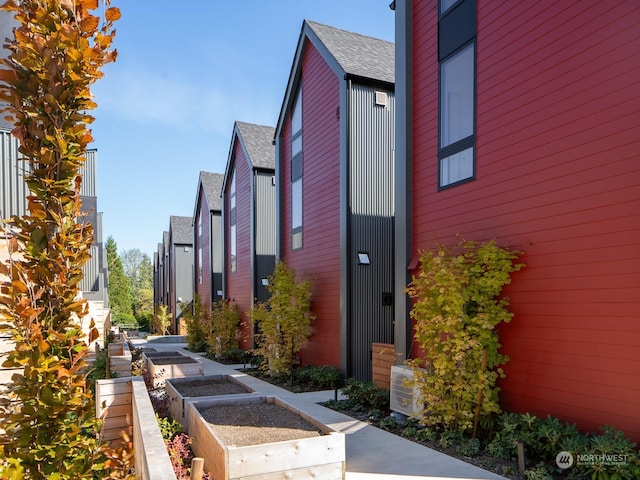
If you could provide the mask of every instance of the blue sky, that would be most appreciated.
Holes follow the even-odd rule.
[[[94,112],[96,119],[92,126],[95,142],[90,146],[98,149],[98,209],[103,212],[103,237],[113,236],[120,251],[137,247],[151,257],[169,224],[170,215],[193,215],[198,175],[201,170],[224,174],[234,120],[275,126],[284,93],[303,19],[307,19],[390,41],[394,41],[394,14],[389,8],[390,0],[195,0],[180,2],[165,0],[112,0],[112,4],[121,8],[122,18],[116,23],[118,60],[104,68],[105,76],[95,84],[93,91],[99,106]]]

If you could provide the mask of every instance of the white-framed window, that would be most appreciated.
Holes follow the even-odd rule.
[[[237,272],[237,225],[236,202],[236,173],[234,169],[232,176],[229,192],[230,202],[230,242],[230,266],[231,272]]]
[[[291,115],[291,207],[292,249],[298,249],[302,248],[303,217],[303,203],[302,199],[303,187],[303,155],[302,122],[302,90],[300,87],[296,94],[293,105]]]

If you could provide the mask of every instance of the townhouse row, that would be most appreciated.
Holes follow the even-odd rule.
[[[254,301],[267,299],[266,281],[278,258],[313,283],[314,332],[301,354],[303,364],[339,366],[348,376],[370,379],[372,342],[392,344],[400,361],[417,354],[405,288],[419,267],[419,253],[438,244],[454,244],[462,237],[473,240],[496,239],[499,244],[523,251],[526,266],[506,289],[515,318],[499,330],[504,353],[510,357],[501,386],[501,402],[504,410],[558,416],[590,431],[605,423],[623,429],[634,441],[640,438],[640,147],[640,4],[624,0],[609,4],[593,0],[578,2],[482,2],[474,0],[396,0],[390,5],[395,11],[396,35],[395,44],[307,21],[303,23],[285,93],[274,127],[234,123],[225,173],[200,172],[193,217],[172,217],[154,258],[156,303],[170,305],[176,333],[182,328],[179,301],[190,301],[197,292],[207,306],[223,297],[236,302],[245,319]],[[247,321],[242,330],[242,348],[253,347],[253,330]]]

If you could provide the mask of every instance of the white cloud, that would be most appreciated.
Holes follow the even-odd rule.
[[[125,72],[112,71],[97,83],[94,90],[99,107],[97,115],[101,112],[135,123],[211,132],[216,134],[229,135],[234,121],[239,120],[251,122],[272,124],[276,122],[280,101],[279,94],[261,95],[245,87],[248,83],[242,81],[242,74],[235,79],[229,77],[225,86],[215,84],[215,75],[204,74],[197,84],[184,80],[156,74],[142,70],[129,70]]]

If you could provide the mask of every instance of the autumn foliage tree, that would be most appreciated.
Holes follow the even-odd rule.
[[[10,51],[0,70],[0,100],[6,103],[7,119],[16,126],[11,133],[19,139],[26,181],[31,193],[28,199],[28,213],[23,217],[12,217],[6,223],[11,259],[0,264],[0,274],[10,279],[0,286],[0,315],[2,333],[9,334],[15,345],[4,363],[5,367],[22,369],[22,374],[14,374],[10,387],[14,407],[0,413],[0,477],[44,479],[101,478],[120,476],[119,472],[105,473],[115,456],[95,437],[98,429],[92,397],[85,383],[87,342],[78,322],[88,311],[86,302],[79,297],[79,284],[92,240],[92,226],[81,221],[80,169],[84,163],[87,146],[93,139],[87,126],[94,120],[87,112],[97,107],[90,92],[91,85],[102,76],[101,67],[115,59],[116,53],[111,47],[115,32],[113,24],[120,16],[119,10],[106,3],[102,20],[90,12],[99,7],[97,0],[8,0],[0,8],[13,13],[17,22],[14,39],[4,46]],[[94,327],[88,342],[93,341],[97,333]]]

